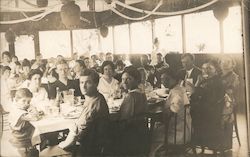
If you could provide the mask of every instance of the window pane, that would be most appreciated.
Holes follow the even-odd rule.
[[[207,12],[189,14],[184,16],[185,18],[186,41],[186,51],[190,53],[216,53],[220,53],[220,40],[219,23],[214,16],[212,11],[205,11]]]
[[[57,55],[61,55],[65,57],[71,57],[71,53],[70,36],[70,32],[68,31],[43,31],[39,33],[40,51],[44,58],[56,57]]]
[[[23,58],[31,59],[35,59],[35,53],[34,42],[33,37],[26,35],[22,35],[18,37],[17,38],[15,44],[15,53],[17,57],[21,60],[25,59]]]
[[[155,20],[155,37],[158,38],[159,44],[159,48],[161,51],[168,52],[173,51],[182,53],[182,33],[181,20],[181,16],[172,16],[174,17],[170,17],[158,19]]]
[[[130,25],[131,29],[131,41],[132,53],[151,53],[152,49],[152,25],[150,21],[144,21],[146,22],[141,22],[133,23]]]
[[[0,51],[1,53],[5,51],[9,51],[9,45],[5,38],[5,33],[0,33]]]
[[[241,16],[241,10],[240,6],[235,6],[237,7],[233,7],[229,8],[229,12],[228,16],[225,20],[223,24],[224,34],[224,49],[225,53],[243,53],[243,47],[242,35]]]
[[[100,39],[101,43],[100,42],[101,46],[101,51],[104,52],[113,52],[113,36],[112,31],[113,31],[112,29],[114,28],[110,27],[109,28],[107,37],[105,37],[105,38],[100,35]]]
[[[115,46],[114,44],[115,49],[115,53],[128,53],[130,51],[129,46],[130,46],[129,41],[129,28],[128,24],[124,24],[126,25],[115,26],[114,29],[114,34]]]
[[[99,47],[98,36],[98,30],[90,29],[87,29],[83,30],[74,30],[73,33],[73,50],[74,52],[78,52],[79,54],[90,53],[95,53],[100,51]]]

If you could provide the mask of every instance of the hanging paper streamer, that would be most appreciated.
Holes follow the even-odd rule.
[[[127,9],[138,12],[143,13],[151,14],[153,15],[170,16],[176,15],[185,14],[197,11],[198,10],[205,8],[219,1],[220,0],[212,0],[212,1],[197,7],[193,8],[180,11],[170,12],[156,12],[140,9],[126,4],[118,1],[114,1],[111,3],[115,3],[112,5],[112,4],[109,6],[115,6],[113,5],[115,4],[120,5],[126,8]]]

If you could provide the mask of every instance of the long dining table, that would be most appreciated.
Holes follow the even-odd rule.
[[[72,105],[68,103],[64,103],[60,105],[61,107],[61,113],[53,113],[45,114],[40,120],[36,121],[33,121],[30,123],[34,126],[35,130],[34,132],[31,140],[33,145],[36,145],[41,143],[41,140],[40,135],[47,133],[56,132],[57,132],[69,129],[72,124],[74,124],[77,119],[80,115],[81,110],[82,106],[77,105],[79,106]],[[110,114],[116,114],[120,107],[123,99],[114,99],[113,101],[108,104]],[[75,116],[73,116],[69,114],[67,116],[67,113],[71,113],[73,112],[76,111]]]
[[[68,103],[62,103],[60,109],[61,107],[61,113],[55,113],[57,114],[52,113],[46,114],[40,120],[31,122],[31,123],[35,128],[35,130],[33,136],[31,140],[33,145],[37,145],[41,143],[42,142],[41,137],[42,134],[57,132],[63,131],[69,129],[71,125],[75,123],[75,122],[79,116],[67,116],[67,112],[69,113],[75,110],[79,112],[80,114],[82,105],[72,105]],[[165,99],[158,97],[153,96],[155,97],[153,99],[148,97],[147,108],[147,115],[149,119],[149,126],[152,133],[153,129],[152,131],[153,128],[152,125],[154,125],[155,119],[155,115],[157,115],[161,114],[162,110],[163,103]],[[122,103],[123,99],[111,99],[113,100],[108,100],[107,102],[109,109],[110,114],[112,119],[117,119],[115,118],[119,110]]]

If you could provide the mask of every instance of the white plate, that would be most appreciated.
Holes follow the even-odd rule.
[[[74,119],[79,118],[81,113],[73,112],[74,113],[63,114],[63,117],[66,119]]]
[[[167,94],[157,94],[159,97],[166,98],[170,95],[166,93]]]

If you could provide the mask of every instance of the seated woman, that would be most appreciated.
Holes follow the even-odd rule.
[[[169,95],[164,106],[164,111],[165,131],[165,146],[172,145],[182,145],[189,142],[191,137],[191,117],[189,112],[189,108],[184,109],[186,108],[184,107],[189,104],[189,100],[186,91],[186,89],[178,84],[179,80],[179,78],[173,71],[167,70],[166,72],[162,74],[162,78],[165,78],[164,85],[165,86],[170,89],[169,94]]]
[[[113,63],[114,62],[108,61],[104,61],[101,68],[102,72],[103,75],[101,77],[98,86],[98,91],[102,94],[103,94],[106,100],[110,99],[108,98],[111,97],[112,97],[116,89],[119,88],[119,83],[115,78],[114,80],[113,74],[114,76],[115,67]]]
[[[125,62],[124,64],[122,60],[118,60],[117,62],[116,60],[116,65],[115,74],[114,78],[118,80],[120,83],[121,81],[121,79],[123,71],[125,67]]]
[[[139,87],[140,90],[146,94],[148,94],[153,91],[153,86],[151,86],[151,85],[147,80],[147,75],[148,75],[145,69],[143,68],[139,68],[138,70],[141,76],[141,82],[138,87]]]
[[[22,63],[22,71],[23,71],[21,75],[22,80],[24,81],[28,79],[28,77],[30,70],[31,69],[29,60],[25,59],[24,59]]]
[[[2,67],[1,68],[1,107],[2,107],[4,111],[8,112],[11,111],[11,104],[12,100],[11,95],[11,91],[9,83],[9,80],[11,69],[9,66],[4,66]]]
[[[220,63],[222,82],[224,86],[226,91],[225,104],[223,110],[223,115],[222,120],[224,131],[224,137],[225,135],[224,142],[224,148],[225,150],[232,149],[232,141],[233,127],[234,117],[233,113],[235,112],[236,114],[236,111],[234,111],[236,108],[236,101],[237,93],[236,91],[238,87],[240,82],[239,79],[239,75],[237,75],[234,71],[234,69],[236,65],[235,61],[230,57],[228,56],[224,57],[223,57]]]
[[[9,83],[9,87],[13,90],[17,90],[15,89],[19,88],[23,81],[21,75],[21,66],[20,62],[17,61],[16,63],[16,67],[15,65],[14,69],[11,69],[11,73],[9,79],[8,78]]]
[[[75,74],[74,80],[75,88],[75,94],[73,95],[78,96],[82,96],[82,94],[80,90],[79,81],[80,75],[82,70],[84,70],[86,68],[84,63],[85,62],[81,60],[77,60],[76,59],[75,64],[73,68],[73,70]]]
[[[28,79],[29,81],[22,85],[23,88],[27,88],[32,92],[33,96],[31,100],[31,105],[37,109],[39,111],[45,111],[45,104],[48,103],[49,99],[48,98],[48,94],[45,88],[41,87],[41,81],[42,75],[43,75],[41,71],[37,69],[32,69],[29,74]]]
[[[198,78],[198,84],[195,85],[198,87],[195,87],[194,92],[191,96],[191,114],[193,127],[192,144],[195,146],[200,146],[204,149],[206,147],[209,149],[214,150],[214,153],[217,153],[217,151],[222,151],[223,147],[222,146],[223,132],[221,120],[222,118],[222,113],[224,105],[224,100],[225,92],[223,84],[221,79],[218,74],[218,66],[215,61],[211,61],[202,65],[202,76]]]
[[[145,155],[147,147],[147,128],[145,120],[145,115],[147,102],[145,94],[138,89],[138,86],[141,81],[141,77],[139,72],[134,66],[126,67],[122,76],[122,84],[124,88],[128,90],[128,92],[125,96],[120,108],[119,114],[118,131],[115,133],[117,136],[116,140],[117,152],[120,155]]]
[[[55,99],[56,97],[57,92],[56,92],[57,87],[59,88],[60,92],[64,91],[68,91],[70,89],[74,89],[75,91],[76,86],[75,81],[71,79],[69,79],[69,68],[68,64],[65,59],[64,61],[63,59],[61,60],[59,60],[56,64],[56,71],[58,75],[58,79],[53,83],[49,84],[49,88],[48,90],[49,94],[49,98],[51,99]],[[77,86],[79,86],[78,84]]]

